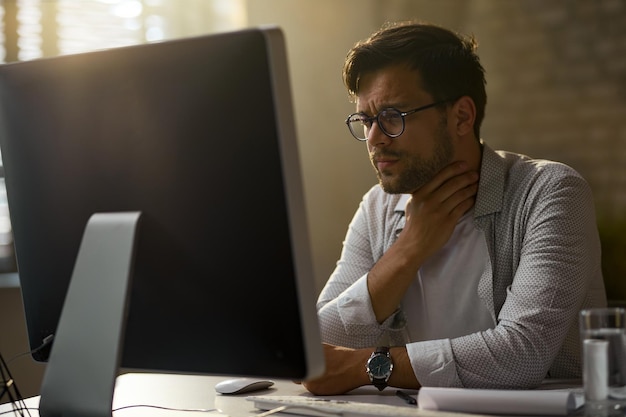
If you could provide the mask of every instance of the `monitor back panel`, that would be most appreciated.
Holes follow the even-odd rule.
[[[302,311],[312,308],[313,299],[299,304],[298,271],[309,286],[312,278],[295,135],[286,80],[276,80],[276,73],[287,75],[282,39],[278,43],[260,29],[226,33],[6,65],[0,68],[0,136],[13,229],[31,348],[36,347],[55,330],[84,226],[94,212],[142,211],[122,365],[127,368],[223,374],[266,375],[292,377],[308,373]],[[35,358],[46,361],[47,352],[42,351]]]

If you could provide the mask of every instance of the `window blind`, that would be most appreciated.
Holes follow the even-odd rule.
[[[29,0],[5,0],[0,3],[0,63],[19,61],[104,49],[237,29],[245,27],[247,23],[245,0]],[[12,235],[0,154],[0,273],[16,271]]]

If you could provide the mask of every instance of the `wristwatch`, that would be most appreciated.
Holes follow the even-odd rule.
[[[368,360],[366,366],[366,371],[373,385],[381,391],[385,388],[393,370],[393,362],[389,351],[389,347],[377,347]]]

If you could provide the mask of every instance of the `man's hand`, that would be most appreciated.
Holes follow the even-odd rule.
[[[414,192],[405,209],[406,221],[402,234],[419,248],[422,262],[427,259],[444,246],[449,239],[457,223],[466,212],[473,207],[478,187],[478,173],[467,170],[467,164],[463,162],[455,162],[445,167],[429,182]]]
[[[325,373],[320,377],[310,380],[301,382],[307,390],[316,395],[338,395],[343,394],[351,390],[370,383],[369,378],[366,373],[365,369],[365,365],[372,351],[371,349],[353,349],[325,344],[323,346],[325,355],[326,367]]]
[[[375,348],[359,349],[353,349],[325,344],[323,344],[326,363],[326,370],[324,375],[315,379],[301,382],[308,391],[316,395],[340,395],[359,387],[372,384],[366,372],[366,364]],[[392,347],[390,351],[394,368],[388,385],[400,388],[418,389],[420,385],[415,376],[409,360],[407,351],[405,347]]]

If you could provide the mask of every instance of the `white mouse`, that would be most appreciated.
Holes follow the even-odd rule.
[[[266,389],[274,385],[274,381],[255,378],[245,378],[235,378],[223,380],[215,385],[216,392],[223,394],[238,394],[261,390]]]

